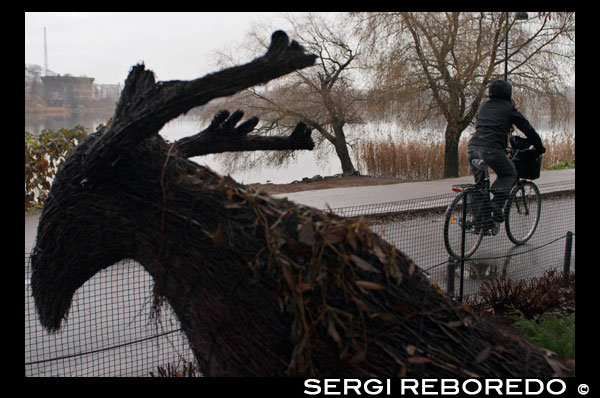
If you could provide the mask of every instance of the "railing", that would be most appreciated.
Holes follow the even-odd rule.
[[[75,293],[70,311],[61,331],[55,334],[48,334],[40,325],[34,306],[29,283],[31,271],[28,253],[25,258],[25,376],[149,376],[151,371],[156,374],[157,367],[168,365],[183,366],[194,358],[185,336],[168,302],[163,304],[159,313],[153,311],[153,280],[142,266],[130,260],[123,261],[98,273]],[[534,236],[525,245],[515,246],[502,230],[497,236],[484,238],[476,253],[461,266],[447,254],[443,241],[443,212],[454,197],[453,193],[420,199],[361,206],[331,209],[334,213],[348,217],[366,217],[372,229],[413,259],[441,289],[455,291],[457,286],[467,295],[475,294],[483,280],[502,275],[516,280],[540,275],[547,269],[555,268],[562,270],[567,260],[573,272],[575,267],[574,235],[575,229],[575,182],[567,183],[539,185],[543,198],[540,222]]]

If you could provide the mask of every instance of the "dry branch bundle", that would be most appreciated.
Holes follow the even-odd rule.
[[[242,113],[219,112],[205,131],[173,143],[167,143],[156,133],[168,120],[215,97],[226,95],[311,65],[315,59],[282,32],[275,32],[268,52],[254,61],[188,82],[155,83],[151,72],[138,65],[131,70],[111,125],[88,137],[69,157],[58,172],[40,218],[37,242],[32,254],[32,290],[41,323],[49,330],[58,330],[69,309],[73,293],[94,274],[124,258],[136,259],[153,276],[157,296],[164,297],[175,311],[188,338],[202,374],[208,376],[422,376],[544,376],[573,374],[574,369],[554,355],[503,335],[434,287],[416,264],[369,229],[363,220],[353,220],[257,192],[187,159],[195,155],[226,150],[310,149],[314,146],[307,128],[300,122],[288,137],[260,137],[249,135],[258,121],[252,118],[240,124]]]

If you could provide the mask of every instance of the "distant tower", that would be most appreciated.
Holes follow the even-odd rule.
[[[47,76],[48,74],[48,62],[47,53],[46,34],[46,28],[44,25],[44,75]]]

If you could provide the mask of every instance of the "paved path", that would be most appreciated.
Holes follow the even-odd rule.
[[[412,199],[416,199],[451,193],[452,185],[459,184],[473,183],[473,176],[421,182],[410,182],[386,185],[337,188],[272,195],[276,197],[286,197],[292,201],[320,209],[335,208],[383,203]],[[575,168],[562,170],[542,171],[539,179],[534,180],[537,185],[541,185],[575,180]],[[494,180],[495,176],[490,178]]]
[[[473,176],[421,182],[413,182],[385,185],[327,189],[272,195],[276,197],[286,197],[290,200],[298,203],[322,209],[329,207],[336,208],[383,203],[412,199],[416,199],[451,193],[451,186],[455,184],[473,183]],[[575,169],[567,169],[563,170],[542,171],[540,178],[534,181],[539,185],[571,181],[575,181]],[[38,219],[41,212],[25,213],[25,252],[29,253],[33,247],[37,230]]]

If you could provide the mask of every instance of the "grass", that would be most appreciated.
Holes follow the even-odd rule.
[[[514,321],[513,325],[520,329],[523,333],[523,337],[529,342],[539,347],[542,347],[554,352],[562,358],[566,360],[575,360],[575,314],[565,315],[558,315],[547,312],[543,314],[534,316],[533,319],[527,319],[520,310],[514,309],[509,313],[508,317]]]
[[[563,161],[555,164],[548,169],[554,170],[567,169],[575,168],[575,159],[573,159],[569,161]]]

